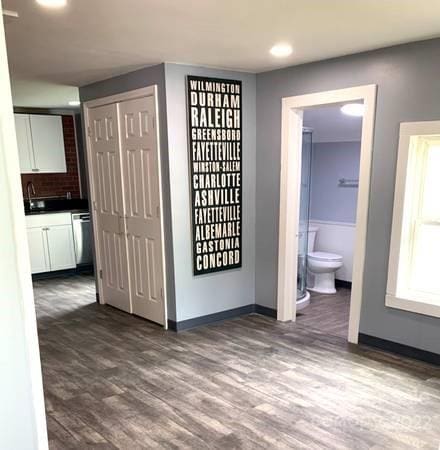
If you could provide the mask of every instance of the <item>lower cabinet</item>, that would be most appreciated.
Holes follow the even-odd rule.
[[[31,270],[33,274],[75,268],[76,262],[72,224],[70,213],[60,213],[56,214],[42,214],[38,216],[26,216],[28,241],[31,265]]]
[[[50,271],[50,265],[47,244],[46,231],[42,228],[27,228],[27,233],[30,257],[31,269],[32,273],[39,273],[46,272]]]
[[[68,269],[76,267],[76,262],[74,245],[72,225],[50,226],[46,231],[47,235],[48,249],[50,264],[50,269],[51,271]]]

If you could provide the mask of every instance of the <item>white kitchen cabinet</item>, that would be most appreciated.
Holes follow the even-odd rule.
[[[51,214],[43,214],[26,216],[26,221],[32,274],[61,270],[71,269],[76,267],[76,257],[75,253],[72,223],[70,213],[55,213]]]
[[[68,269],[76,267],[76,260],[75,255],[73,234],[72,225],[62,225],[47,227],[47,238],[50,262],[50,269],[51,271]]]
[[[21,173],[32,173],[35,166],[34,156],[33,152],[32,143],[29,114],[15,114],[15,122],[17,141],[19,156],[20,169]]]
[[[66,165],[64,140],[61,116],[49,115],[30,115],[30,123],[34,153],[35,165],[39,172],[46,173],[62,173],[66,172]]]
[[[46,233],[44,229],[39,227],[40,228],[28,228],[27,233],[30,257],[31,269],[33,274],[39,273],[46,272],[50,271],[50,267],[48,251],[47,244]]]
[[[15,114],[15,119],[17,134],[17,141],[19,152],[21,173],[64,173],[67,171],[65,155],[64,137],[61,116],[53,115]]]

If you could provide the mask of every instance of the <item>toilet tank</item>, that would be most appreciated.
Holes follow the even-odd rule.
[[[309,226],[308,231],[308,253],[310,253],[314,251],[315,245],[316,236],[319,229],[318,227],[314,226]]]

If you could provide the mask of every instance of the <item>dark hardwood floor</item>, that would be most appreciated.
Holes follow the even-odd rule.
[[[139,449],[143,448],[186,449],[406,449],[421,448],[438,449],[440,440],[440,373],[437,367],[363,347],[350,347],[343,338],[315,331],[306,324],[282,324],[264,316],[252,315],[179,333],[167,332],[146,321],[95,303],[93,279],[87,277],[73,277],[65,279],[37,281],[35,288],[49,436],[51,449]]]
[[[347,340],[348,332],[349,313],[350,303],[350,298],[351,290],[346,288],[337,288],[337,293],[332,295],[326,294],[322,294],[311,292],[311,300],[310,305],[298,313],[297,318],[297,323],[313,330],[327,334],[341,337]]]

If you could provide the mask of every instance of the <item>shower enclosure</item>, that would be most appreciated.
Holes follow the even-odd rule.
[[[312,129],[308,128],[303,128],[302,145],[301,172],[300,205],[298,235],[298,258],[297,281],[297,311],[307,306],[310,301],[310,295],[306,289],[307,281],[307,265],[308,243],[309,215],[311,176],[312,148]]]

